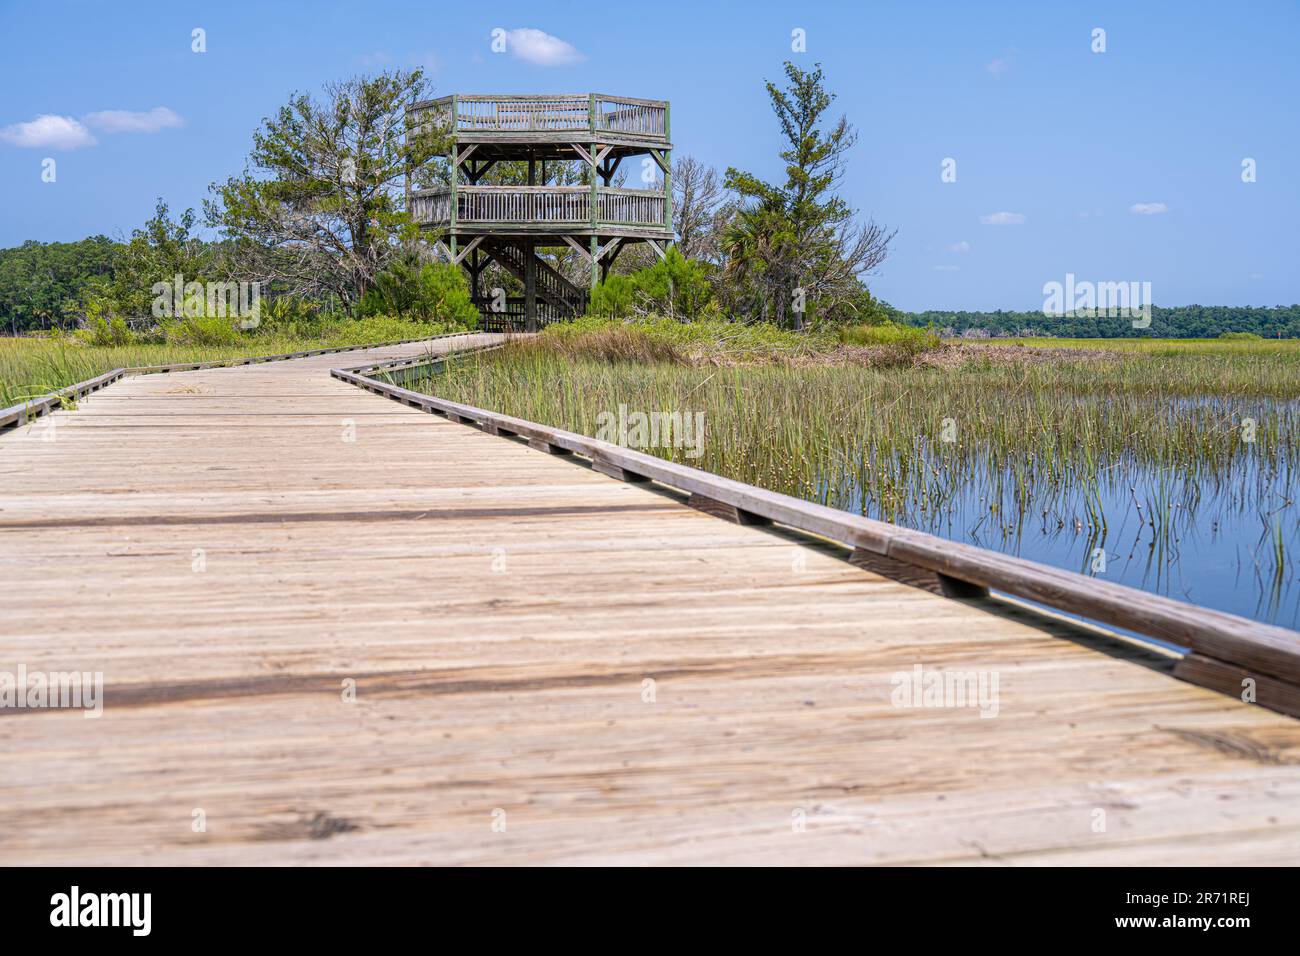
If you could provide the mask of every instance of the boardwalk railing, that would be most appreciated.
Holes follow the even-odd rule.
[[[552,223],[571,225],[589,224],[592,219],[591,203],[593,192],[590,186],[458,186],[456,192],[456,220],[458,224]],[[662,226],[667,223],[664,192],[660,191],[597,186],[594,193],[596,204],[595,219],[598,223],[613,225]],[[450,223],[452,191],[446,188],[415,191],[411,197],[412,218],[419,224]]]
[[[615,133],[622,137],[665,139],[667,132],[667,103],[659,101],[595,94],[543,95],[535,96],[459,94],[416,104],[409,111],[415,123],[429,122],[457,134],[506,133]]]
[[[852,547],[852,564],[952,597],[979,598],[993,590],[1188,649],[1173,670],[1176,677],[1242,698],[1248,689],[1251,701],[1300,717],[1300,634],[1289,630],[931,535],[776,493],[590,437],[417,392],[373,376],[387,368],[411,368],[410,360],[399,362],[331,370],[332,376],[402,403],[465,424],[476,424],[490,434],[525,439],[532,448],[554,454],[576,454],[587,458],[597,471],[628,481],[654,481],[688,493],[693,507],[741,523],[775,523]],[[439,369],[455,352],[435,363]]]

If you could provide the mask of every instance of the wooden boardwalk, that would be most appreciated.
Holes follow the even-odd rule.
[[[956,602],[876,576],[790,531],[735,526],[686,507],[679,493],[612,480],[580,464],[400,405],[330,378],[328,368],[424,351],[408,346],[249,367],[130,377],[47,419],[0,437],[0,671],[103,671],[106,704],[99,720],[73,711],[0,711],[0,864],[597,863],[1295,864],[1300,861],[1300,722],[1173,679],[1170,658],[1001,602]],[[969,707],[894,707],[892,676],[916,668],[998,675],[997,716]]]

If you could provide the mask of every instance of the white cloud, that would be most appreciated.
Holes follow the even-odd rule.
[[[953,272],[960,271],[960,267],[955,265],[935,265],[932,267],[933,271],[948,272]]]
[[[971,246],[969,242],[962,240],[948,246],[948,251],[955,253],[966,253],[971,250]]]
[[[84,117],[85,124],[107,134],[130,132],[154,133],[164,129],[175,128],[183,125],[183,120],[178,114],[165,107],[160,106],[144,112],[138,112],[122,110],[109,110],[93,112]]]
[[[31,121],[12,124],[0,130],[0,139],[13,145],[28,148],[74,149],[96,144],[95,138],[81,123],[71,117],[49,114],[44,114]]]
[[[506,33],[506,49],[517,57],[534,65],[547,66],[565,65],[582,61],[586,57],[569,43],[535,28],[519,28]]]
[[[985,68],[991,75],[997,77],[1008,70],[1011,62],[1009,57],[1001,57],[993,60],[988,63]]]
[[[360,67],[367,68],[382,67],[388,65],[392,59],[388,52],[384,50],[376,50],[360,54],[354,56],[354,60]]]
[[[1017,225],[1022,224],[1026,221],[1026,217],[1022,214],[1013,212],[1001,211],[979,217],[982,224],[989,225]]]
[[[1144,202],[1134,204],[1130,207],[1129,211],[1134,214],[1141,215],[1152,215],[1161,214],[1167,212],[1168,208],[1166,204],[1161,202]]]

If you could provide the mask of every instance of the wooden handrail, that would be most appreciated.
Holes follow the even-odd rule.
[[[591,217],[590,198],[594,193],[597,203],[596,222],[602,224],[628,224],[640,226],[665,226],[665,197],[661,190],[637,189],[597,186],[571,186],[461,185],[456,188],[456,223],[588,223]],[[450,222],[453,191],[447,186],[412,191],[411,197],[412,215],[416,222],[426,224]]]
[[[1227,689],[1238,672],[1280,683],[1291,701],[1300,690],[1300,633],[996,552],[801,500],[580,434],[417,392],[368,376],[386,367],[382,364],[330,370],[334,377],[423,410],[444,414],[460,422],[477,424],[492,433],[525,438],[535,447],[561,450],[588,458],[598,470],[639,480],[652,480],[736,510],[742,514],[833,540],[863,552],[975,587],[991,589],[1179,646],[1232,671],[1218,674],[1216,689]]]
[[[424,113],[442,114],[451,133],[562,133],[582,131],[661,140],[667,138],[667,101],[599,94],[459,94],[410,104],[406,115],[416,117]]]
[[[128,369],[118,368],[91,379],[86,380],[48,394],[0,410],[0,430],[6,429],[24,424],[30,419],[46,414],[53,409],[62,405],[65,400],[70,398],[74,400],[108,385],[127,374]]]

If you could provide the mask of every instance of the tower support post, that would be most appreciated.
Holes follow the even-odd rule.
[[[671,245],[673,238],[672,186],[671,171],[671,148],[665,148],[663,152],[664,192],[664,224],[670,234],[665,246]],[[670,140],[670,111],[669,104],[664,105],[664,130],[665,138]]]
[[[524,239],[521,244],[524,253],[525,289],[524,301],[525,319],[525,332],[538,332],[536,297],[536,259],[533,239]]]

